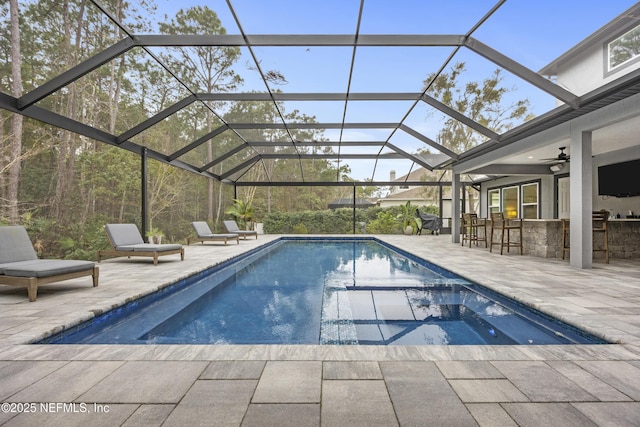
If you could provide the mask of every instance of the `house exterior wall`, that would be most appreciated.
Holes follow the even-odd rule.
[[[593,210],[599,210],[604,209],[610,211],[613,216],[620,214],[624,219],[629,211],[633,211],[634,215],[640,215],[640,196],[618,198],[598,195],[598,167],[605,165],[637,159],[640,159],[640,145],[629,148],[603,154],[593,158],[593,180],[592,184],[593,192]],[[488,181],[481,183],[481,217],[488,217],[488,190],[493,188],[519,184],[536,180],[540,180],[540,219],[555,219],[555,176],[562,176],[570,172],[570,163],[556,175],[532,176],[512,176]],[[639,179],[636,177],[629,177],[629,179]]]
[[[534,181],[539,181],[539,212],[540,218],[553,218],[554,208],[554,179],[552,175],[536,176],[513,176],[495,179],[481,183],[480,201],[481,211],[480,215],[485,218],[489,218],[488,207],[488,191],[495,188],[527,183]],[[565,173],[568,169],[566,168],[561,172]]]
[[[640,62],[636,61],[622,66],[609,73],[607,71],[607,49],[606,42],[596,44],[587,49],[580,57],[561,65],[563,66],[558,69],[557,83],[568,90],[579,96],[583,95],[630,72],[640,68]]]
[[[594,210],[600,210],[602,209],[609,210],[613,215],[620,214],[622,218],[625,218],[629,211],[633,211],[635,215],[640,215],[640,196],[619,198],[607,196],[598,196],[598,173],[597,168],[600,166],[633,160],[640,159],[640,145],[635,146],[625,149],[607,153],[594,157],[593,182],[594,193],[593,196],[593,206]],[[639,179],[640,171],[638,171],[638,175],[634,177],[629,177],[629,179]]]

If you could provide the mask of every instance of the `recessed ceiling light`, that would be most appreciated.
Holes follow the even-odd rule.
[[[532,159],[535,157],[532,156],[528,156],[528,159]]]

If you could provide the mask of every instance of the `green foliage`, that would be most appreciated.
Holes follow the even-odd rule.
[[[146,236],[149,237],[156,237],[154,236],[164,237],[164,235],[163,231],[158,228],[154,227],[152,227],[146,232]]]
[[[406,228],[410,226],[412,229],[412,234],[416,233],[421,224],[421,220],[416,216],[416,209],[412,204],[411,206],[411,201],[407,201],[405,205],[400,205],[400,213],[395,217],[402,222],[402,227],[403,233]]]
[[[353,234],[353,209],[336,209],[334,210],[311,211],[295,212],[280,212],[268,214],[264,220],[264,229],[265,233],[274,234],[288,234],[297,232],[294,230],[295,226],[303,223],[309,234]],[[366,215],[363,209],[356,209],[356,222],[366,222]]]
[[[305,225],[306,224],[300,223],[293,226],[293,233],[296,234],[308,234],[308,231]]]
[[[520,100],[514,103],[508,103],[503,100],[514,90],[503,86],[503,77],[502,72],[498,67],[491,76],[479,82],[469,82],[465,84],[460,81],[464,79],[466,69],[464,62],[457,62],[449,70],[438,74],[431,74],[424,80],[424,85],[429,88],[427,93],[462,114],[499,134],[504,133],[516,125],[533,117],[529,110],[529,99]],[[451,117],[446,117],[438,138],[447,148],[459,153],[467,150],[485,141],[486,137],[466,126],[461,122]]]
[[[427,206],[423,206],[419,208],[421,213],[424,214],[428,214],[439,215],[439,210],[438,206],[433,205],[429,205]]]
[[[225,214],[233,217],[238,223],[239,227],[244,228],[248,225],[247,224],[252,222],[254,218],[254,210],[252,204],[246,203],[239,199],[233,199],[234,204],[230,207],[225,210]]]
[[[378,213],[376,219],[372,221],[367,225],[366,229],[368,233],[375,234],[396,234],[400,232],[399,225],[394,216],[390,211],[382,211]]]
[[[353,234],[353,209],[347,208],[331,210],[292,212],[275,212],[264,216],[264,232],[268,234],[301,234],[304,226],[304,233],[313,234]],[[399,234],[403,233],[402,222],[397,217],[407,210],[406,204],[401,206],[393,206],[385,208],[376,207],[365,209],[356,209],[356,233],[387,234]],[[436,206],[420,206],[419,210],[423,213],[439,214]],[[415,206],[410,205],[411,216],[414,220],[414,224],[418,225],[418,220],[415,214]]]

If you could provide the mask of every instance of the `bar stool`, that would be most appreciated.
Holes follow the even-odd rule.
[[[593,232],[593,252],[605,252],[605,263],[609,263],[608,231],[607,227],[608,223],[609,211],[604,210],[592,212]],[[596,247],[596,235],[603,235],[603,247]]]
[[[491,213],[490,251],[492,252],[493,245],[501,245],[500,254],[503,255],[503,248],[506,247],[508,252],[510,247],[519,247],[521,256],[523,254],[522,235],[522,219],[505,219],[502,212]],[[519,242],[511,242],[510,231],[517,231],[519,235]],[[494,230],[500,231],[501,235],[500,238],[500,242],[493,242]],[[505,230],[507,233],[507,240],[505,243]]]
[[[593,244],[593,252],[605,252],[605,263],[609,263],[608,231],[608,220],[609,212],[605,210],[600,211],[592,211],[592,218]],[[562,259],[565,260],[565,252],[570,251],[570,243],[568,238],[570,226],[569,225],[570,223],[568,219],[562,219]],[[596,240],[598,235],[602,235],[603,241],[602,247],[596,247]]]
[[[565,257],[565,252],[570,251],[569,238],[569,232],[570,228],[568,219],[561,219],[562,225],[562,258],[564,261]]]
[[[487,246],[487,241],[486,220],[484,219],[478,218],[477,214],[473,213],[464,213],[462,216],[462,234],[461,245],[464,246],[464,242],[468,240],[470,248],[472,240],[476,242],[476,246],[478,246],[478,242],[485,241],[485,249]],[[482,235],[478,234],[481,228],[483,231]]]

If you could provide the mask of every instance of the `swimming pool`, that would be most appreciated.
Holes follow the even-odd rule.
[[[49,343],[186,344],[325,344],[420,345],[429,344],[452,345],[486,345],[604,343],[599,339],[526,307],[439,267],[373,238],[296,239],[282,238],[242,256],[98,317],[43,341]]]

